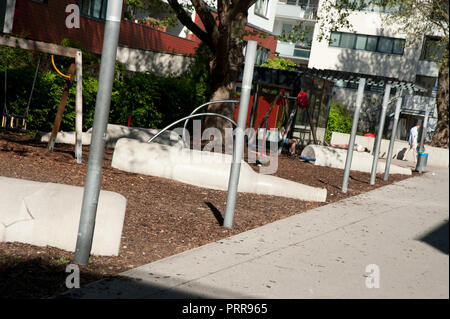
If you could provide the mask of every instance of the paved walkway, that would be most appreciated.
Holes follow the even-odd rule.
[[[253,230],[133,269],[122,274],[130,279],[101,281],[73,291],[70,296],[78,298],[313,298],[449,298],[449,223],[449,169],[440,169],[412,178],[275,222]]]

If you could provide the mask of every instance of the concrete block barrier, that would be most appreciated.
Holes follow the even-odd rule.
[[[163,145],[156,143],[144,143],[132,139],[122,138],[117,141],[112,160],[112,167],[125,171],[130,172],[155,176],[166,178],[197,186],[219,190],[227,190],[232,159],[232,155],[210,152],[205,152]],[[238,192],[244,192],[293,198],[297,199],[322,202],[326,201],[326,189],[312,187],[273,176],[256,173],[246,162],[242,161],[238,188]]]
[[[17,242],[26,243],[38,246],[51,246],[70,251],[75,251],[84,188],[80,187],[53,183],[44,183],[4,177],[0,177],[0,200],[2,204],[0,208],[0,241],[7,242]],[[126,199],[122,195],[112,192],[102,190],[100,193],[92,249],[92,254],[99,255],[118,256],[126,206]]]

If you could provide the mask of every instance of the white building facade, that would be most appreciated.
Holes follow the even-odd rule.
[[[423,95],[430,97],[430,103],[435,103],[433,96],[437,89],[437,82],[439,66],[431,60],[436,51],[433,45],[438,42],[438,37],[426,35],[421,39],[413,41],[401,32],[401,26],[396,26],[387,27],[383,22],[383,15],[390,14],[383,11],[383,8],[372,8],[373,11],[352,11],[348,18],[352,29],[341,28],[333,32],[329,32],[320,42],[318,38],[319,32],[318,17],[326,16],[324,0],[278,0],[274,29],[274,34],[281,35],[283,31],[288,32],[300,22],[307,28],[305,39],[302,43],[297,43],[278,41],[276,50],[280,57],[289,59],[300,65],[310,68],[324,69],[387,77],[414,83],[428,90]],[[353,105],[356,97],[356,86],[351,83],[335,83],[334,91],[336,100],[349,106]],[[376,100],[381,101],[384,88],[371,88],[369,85],[366,89],[366,96],[371,101],[366,108],[378,109]],[[412,112],[409,116],[405,114],[397,137],[405,138],[408,126],[421,117],[420,112]],[[435,125],[437,114],[433,114],[430,120],[431,126]]]

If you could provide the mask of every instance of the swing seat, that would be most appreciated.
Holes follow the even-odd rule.
[[[2,128],[9,130],[19,131],[22,132],[26,132],[27,128],[28,115],[20,115],[4,113],[2,117]]]

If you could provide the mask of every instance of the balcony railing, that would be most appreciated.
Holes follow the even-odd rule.
[[[317,15],[318,5],[295,5],[287,3],[280,3],[280,1],[277,5],[277,9],[276,16],[289,18],[296,19],[313,20],[317,20]]]
[[[307,59],[309,59],[311,49],[303,44],[299,43],[292,43],[280,41],[278,41],[277,44],[277,48],[276,50],[281,56],[292,57]]]

